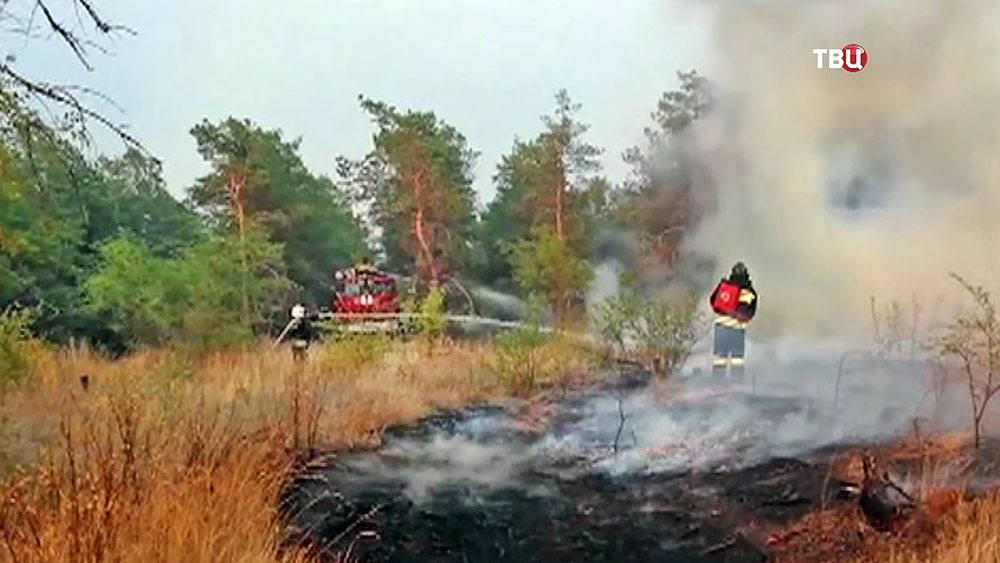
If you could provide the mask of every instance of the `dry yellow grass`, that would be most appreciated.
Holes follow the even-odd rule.
[[[310,554],[281,547],[277,509],[280,486],[304,450],[375,445],[386,426],[411,422],[435,410],[459,406],[511,393],[510,385],[492,369],[495,353],[490,343],[402,343],[368,338],[350,342],[335,342],[314,349],[307,363],[296,369],[286,349],[272,350],[264,344],[257,349],[196,355],[167,351],[145,351],[112,363],[84,350],[41,350],[35,355],[31,380],[0,397],[0,444],[4,475],[0,490],[0,559],[21,562],[105,561],[210,562],[307,561]],[[593,373],[579,348],[557,342],[546,346],[539,384],[561,385],[582,374]]]
[[[881,559],[893,563],[995,563],[1000,560],[1000,495],[992,494],[984,498],[965,503],[958,503],[951,512],[934,539],[927,547],[905,544],[893,546],[888,557]]]

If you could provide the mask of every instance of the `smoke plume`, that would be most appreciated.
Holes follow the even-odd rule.
[[[867,324],[869,298],[931,301],[943,296],[956,297],[959,286],[947,276],[951,270],[988,287],[997,273],[995,250],[1000,242],[1000,115],[994,104],[1000,97],[997,4],[940,0],[895,0],[874,2],[719,2],[686,6],[708,15],[712,30],[711,61],[703,72],[718,86],[722,97],[716,111],[696,125],[699,158],[709,161],[718,190],[718,210],[688,239],[689,250],[716,255],[721,268],[741,259],[747,263],[761,298],[755,336],[796,334],[818,338],[843,333]],[[860,72],[818,68],[813,48],[839,48],[852,43],[862,44],[868,55],[867,66]]]

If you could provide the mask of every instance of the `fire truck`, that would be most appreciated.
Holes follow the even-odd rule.
[[[330,303],[330,311],[336,319],[346,322],[376,320],[390,318],[399,313],[400,307],[396,279],[391,275],[371,267],[355,267],[337,271],[334,275],[333,293]]]
[[[306,316],[301,304],[292,309],[292,318],[278,337],[275,346],[281,343],[286,335],[300,319],[307,316],[310,320],[332,321],[344,332],[393,332],[406,331],[409,325],[405,321],[423,315],[419,312],[402,312],[398,286],[401,281],[408,284],[413,280],[384,272],[373,267],[365,260],[355,267],[338,270],[334,274],[329,310],[322,309],[316,313]],[[449,323],[456,323],[464,326],[508,329],[519,326],[519,322],[481,317],[476,314],[472,297],[456,279],[446,279],[442,286],[445,290],[446,317]],[[457,300],[466,306],[460,310],[451,298],[454,291],[460,296]]]

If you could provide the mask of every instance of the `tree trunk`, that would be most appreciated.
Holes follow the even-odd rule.
[[[414,219],[415,225],[415,234],[430,275],[431,281],[438,281],[438,273],[436,265],[434,261],[433,254],[431,250],[424,231],[423,209],[418,207],[416,211]]]
[[[975,404],[973,408],[974,422],[974,446],[977,451],[980,448],[981,442],[981,423],[984,411],[985,411],[985,404],[983,404],[977,413]]]
[[[555,232],[560,241],[565,238],[564,203],[564,197],[566,189],[566,182],[565,173],[561,159],[561,154],[557,154],[555,166],[556,171],[555,194]]]
[[[422,154],[418,147],[414,146],[412,155],[413,161],[411,170],[407,175],[412,192],[415,209],[413,218],[414,226],[414,236],[419,247],[416,259],[418,273],[420,269],[420,257],[422,256],[432,282],[438,280],[438,273],[433,254],[425,229],[425,209],[428,205],[427,198],[433,196],[429,178],[430,173],[426,167],[426,163],[420,161]]]
[[[242,288],[243,325],[250,325],[250,311],[246,275],[247,264],[246,255],[246,250],[244,246],[245,236],[245,190],[246,174],[238,168],[229,170],[227,189],[228,187],[230,208],[234,216],[238,231],[240,246],[241,263],[244,269],[242,279]]]

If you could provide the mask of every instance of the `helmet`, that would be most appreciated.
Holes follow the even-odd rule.
[[[305,317],[305,309],[302,305],[298,304],[292,307],[291,314],[292,318],[297,319],[301,319]]]
[[[742,261],[738,261],[732,268],[731,275],[736,276],[747,276],[747,269],[745,265]]]

